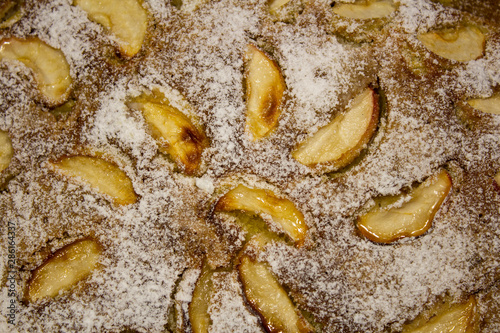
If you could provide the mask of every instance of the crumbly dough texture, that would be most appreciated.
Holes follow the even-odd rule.
[[[15,156],[0,176],[0,259],[0,332],[165,332],[173,303],[183,310],[184,328],[190,332],[187,311],[193,287],[205,257],[215,266],[226,267],[244,243],[244,235],[233,219],[214,215],[213,208],[218,199],[237,183],[268,189],[292,201],[303,214],[309,228],[307,245],[299,249],[280,241],[269,244],[258,257],[266,262],[301,310],[316,321],[323,332],[397,332],[424,309],[446,296],[458,302],[475,293],[481,318],[481,332],[500,332],[500,193],[493,179],[500,167],[500,117],[465,107],[465,100],[490,96],[500,90],[500,15],[497,1],[464,1],[398,0],[395,12],[388,17],[370,22],[339,18],[331,10],[332,0],[292,0],[275,13],[270,13],[266,0],[173,1],[141,0],[148,14],[148,30],[140,52],[132,58],[123,58],[108,31],[92,20],[70,0],[25,0],[21,20],[0,31],[0,38],[37,37],[63,52],[71,68],[73,83],[69,103],[54,109],[39,99],[32,73],[20,64],[0,62],[0,130],[9,132]],[[425,235],[386,245],[375,244],[356,233],[356,218],[373,197],[397,194],[426,179],[442,167],[448,169],[454,186],[434,219],[432,228]],[[348,167],[333,173],[326,169],[310,169],[291,158],[292,149],[347,108],[350,100],[370,85],[380,95],[381,115],[377,132],[359,158]],[[210,143],[203,152],[200,175],[186,176],[159,150],[141,114],[126,106],[130,99],[157,88],[172,104],[193,116],[205,130]],[[249,42],[263,49],[279,65],[287,87],[277,127],[263,140],[253,142],[245,131],[244,53]],[[97,240],[103,248],[99,269],[69,292],[34,304],[24,302],[23,293],[32,271],[58,249],[86,236]],[[131,178],[138,202],[120,207],[88,186],[71,181],[51,171],[46,163],[68,155],[102,156],[120,167]],[[216,292],[209,307],[213,332],[263,332],[259,317],[248,307],[236,272],[228,270],[215,273]],[[483,56],[467,62],[449,61],[430,52],[419,42],[417,34],[462,24],[478,26],[487,38]],[[15,225],[17,311],[15,325],[7,324],[8,288],[8,223]]]

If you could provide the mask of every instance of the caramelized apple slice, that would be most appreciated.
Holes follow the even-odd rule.
[[[13,38],[5,39],[0,42],[0,60],[17,61],[21,62],[32,70],[38,87],[45,101],[52,105],[60,104],[66,100],[70,92],[70,88],[72,81],[70,74],[70,68],[63,53],[59,50],[52,48],[37,38],[32,38],[24,40]]]
[[[129,104],[131,107],[141,110],[146,122],[150,129],[154,138],[158,141],[160,151],[169,155],[186,174],[191,175],[197,171],[200,165],[203,150],[208,146],[208,141],[202,129],[194,124],[186,115],[176,108],[172,106],[167,102],[161,103],[154,101],[149,101],[143,98],[139,98],[134,102]]]
[[[403,333],[476,333],[479,331],[477,323],[477,309],[475,297],[471,296],[466,302],[452,305],[446,303],[436,310],[432,317],[427,320],[418,317],[415,321],[406,326],[403,330]]]
[[[116,204],[123,205],[131,204],[137,202],[137,197],[134,191],[130,178],[121,170],[115,165],[100,158],[84,156],[73,156],[61,158],[57,161],[50,163],[53,168],[64,176],[76,178],[89,185],[101,193],[111,196]]]
[[[9,165],[13,156],[13,149],[11,141],[8,132],[2,131],[0,131],[0,172],[1,172],[6,169]]]
[[[281,102],[286,86],[280,70],[276,63],[272,60],[263,52],[253,45],[249,44],[245,55],[246,69],[245,81],[246,85],[246,102],[247,106],[246,125],[246,129],[251,135],[253,140],[258,140],[266,137],[277,124],[279,116],[281,112]]]
[[[500,94],[496,94],[488,98],[480,99],[472,99],[467,101],[468,104],[475,109],[476,109],[482,112],[492,114],[500,114]]]
[[[102,25],[106,28],[116,37],[121,53],[127,57],[131,57],[138,53],[142,46],[145,37],[147,26],[147,14],[145,10],[140,4],[138,0],[75,0],[75,4],[88,13],[90,19]]]
[[[245,255],[241,258],[241,262],[238,268],[245,295],[250,304],[260,316],[264,325],[269,332],[279,332],[290,333],[295,332],[299,333],[312,332],[314,331],[313,327],[306,321],[289,298],[286,292],[264,263],[254,261]]]
[[[303,246],[308,228],[305,223],[303,215],[290,200],[276,197],[274,193],[269,190],[249,188],[243,185],[239,185],[227,193],[219,200],[215,207],[215,211],[232,211],[239,210],[253,214],[266,215],[271,217],[272,221],[279,225],[284,231],[295,243],[297,247]]]
[[[34,270],[28,284],[27,295],[26,299],[30,302],[34,302],[45,297],[56,297],[60,292],[69,290],[92,273],[98,266],[98,261],[102,250],[100,244],[93,240],[89,239],[83,239],[75,242],[64,247],[56,252],[46,261],[40,266]]]
[[[18,21],[22,16],[22,10],[21,8],[23,0],[5,0],[0,2],[0,29],[7,28],[11,26]]]
[[[214,272],[207,263],[205,263],[200,276],[197,281],[194,289],[191,303],[189,305],[189,314],[191,326],[194,333],[207,333],[209,329],[211,322],[210,316],[208,312],[211,296],[213,292],[213,284],[212,279]]]
[[[485,43],[485,35],[476,27],[467,26],[453,29],[448,29],[420,34],[418,38],[428,50],[446,59],[464,62],[476,59],[483,55]]]
[[[275,11],[279,8],[283,6],[289,2],[291,0],[272,0],[269,4],[269,9],[271,12]]]
[[[500,171],[498,171],[494,178],[495,181],[500,188]]]
[[[358,218],[357,227],[363,235],[374,242],[383,243],[390,243],[405,237],[415,237],[423,234],[431,227],[433,218],[450,190],[452,185],[450,177],[446,171],[442,170],[437,174],[428,178],[427,180],[411,191],[408,196],[409,200],[397,206],[397,201],[402,200],[402,196],[387,198],[383,198],[376,200],[377,204],[365,214]]]
[[[334,13],[343,17],[355,19],[373,19],[380,18],[388,16],[393,13],[396,9],[395,5],[391,2],[387,1],[372,1],[365,3],[335,3],[333,10]]]
[[[302,142],[298,146],[292,153],[292,157],[302,164],[312,167],[319,163],[327,163],[332,165],[336,169],[346,166],[354,160],[365,147],[375,132],[377,126],[379,115],[379,109],[376,94],[372,89],[368,88],[353,100],[350,107],[345,114],[340,114],[329,124],[322,128],[311,137]]]

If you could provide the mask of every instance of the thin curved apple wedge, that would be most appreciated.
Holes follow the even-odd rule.
[[[269,10],[272,12],[276,11],[278,9],[288,3],[291,0],[271,0],[269,4]]]
[[[22,16],[22,9],[21,9],[23,1],[21,0],[5,0],[0,3],[0,29],[8,28],[18,21]]]
[[[206,262],[202,269],[202,271],[196,283],[191,302],[189,305],[189,317],[193,333],[208,333],[211,322],[210,316],[208,312],[211,298],[213,293],[213,282],[212,280],[214,271]]]
[[[343,17],[355,19],[360,19],[364,20],[369,19],[374,19],[386,17],[392,14],[396,10],[396,6],[390,1],[369,1],[371,2],[355,3],[335,3],[332,9],[334,13]]]
[[[478,318],[476,301],[474,296],[471,296],[466,302],[455,304],[446,303],[437,308],[429,319],[417,317],[413,322],[405,326],[402,333],[475,333],[479,332]]]
[[[259,315],[265,327],[268,332],[301,333],[307,333],[312,332],[315,330],[311,325],[300,313],[276,278],[268,268],[265,263],[253,261],[250,257],[244,255],[241,259],[238,269],[244,292],[247,300],[252,307]]]
[[[99,243],[90,239],[83,239],[75,242],[64,247],[56,252],[40,266],[34,270],[28,284],[26,298],[30,303],[46,297],[55,297],[64,291],[70,290],[79,282],[86,278],[99,266],[98,262],[102,249]]]
[[[9,165],[13,156],[13,149],[11,141],[8,132],[4,131],[0,131],[0,172],[1,172],[6,169]]]
[[[175,162],[186,174],[191,175],[195,174],[198,170],[200,165],[203,151],[208,145],[208,140],[202,128],[198,126],[180,110],[172,106],[166,99],[161,102],[154,99],[148,100],[148,97],[141,97],[129,104],[130,107],[141,111],[148,126],[153,136],[158,143],[160,151],[170,156]]]
[[[71,156],[62,158],[49,164],[55,171],[67,177],[76,178],[80,181],[89,185],[99,192],[110,196],[116,204],[121,205],[134,204],[137,200],[137,196],[134,191],[132,183],[129,177],[120,169],[114,164],[97,157],[81,156]]]
[[[250,43],[245,54],[245,75],[246,97],[247,112],[246,117],[246,129],[251,135],[253,140],[258,140],[268,136],[271,131],[277,126],[278,120],[281,113],[281,103],[286,86],[280,70],[277,64],[262,51]]]
[[[274,193],[269,190],[249,188],[240,184],[220,198],[215,207],[215,211],[242,211],[247,213],[270,216],[272,221],[278,225],[285,233],[289,237],[294,241],[297,247],[301,247],[304,243],[308,229],[305,223],[303,215],[290,200],[276,197]]]
[[[446,59],[464,62],[477,59],[483,55],[485,44],[485,36],[478,28],[469,26],[452,29],[447,29],[420,34],[418,38],[427,49],[436,54]]]
[[[378,97],[372,89],[368,88],[352,100],[350,107],[345,114],[340,114],[330,123],[298,145],[296,149],[292,152],[292,157],[302,164],[313,168],[316,164],[324,163],[330,165],[336,170],[346,166],[352,162],[362,151],[371,139],[377,127],[379,116]]]
[[[70,74],[70,67],[64,55],[61,51],[46,44],[37,38],[21,39],[11,38],[0,41],[0,60],[15,61],[20,61],[33,71],[36,83],[41,94],[45,102],[52,105],[56,105],[62,103],[68,98],[72,82]]]
[[[434,216],[440,207],[450,190],[452,185],[450,176],[444,169],[437,174],[428,178],[427,180],[411,191],[407,197],[407,201],[397,206],[397,202],[403,199],[402,195],[395,197],[376,199],[376,205],[365,214],[359,217],[357,223],[358,230],[367,238],[378,243],[390,243],[405,237],[414,237],[422,235],[431,227]]]
[[[475,109],[485,113],[494,114],[498,115],[499,113],[500,115],[500,94],[496,94],[488,98],[485,98],[471,99],[467,101],[468,104]]]
[[[116,39],[121,53],[128,57],[132,57],[140,51],[145,37],[147,26],[147,15],[146,11],[137,0],[75,0],[75,4],[86,12],[90,19],[102,25],[111,32]]]

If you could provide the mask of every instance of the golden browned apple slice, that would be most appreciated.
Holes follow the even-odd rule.
[[[238,267],[239,274],[247,300],[259,315],[264,325],[269,332],[300,333],[313,332],[314,330],[310,323],[305,320],[293,303],[286,292],[269,269],[265,263],[254,261],[249,257],[244,254]]]
[[[9,165],[13,156],[13,149],[11,141],[8,132],[4,131],[0,131],[0,172],[1,172],[6,169]]]
[[[147,26],[147,14],[145,10],[141,5],[138,0],[109,0],[105,1],[99,0],[75,0],[75,4],[88,13],[90,19],[102,25],[109,30],[116,39],[122,54],[128,57],[131,57],[137,54],[141,48],[145,37]]]
[[[373,19],[385,17],[391,15],[396,9],[395,5],[390,1],[368,1],[370,2],[356,3],[341,3],[337,2],[333,7],[333,11],[334,13],[343,17],[355,19]]]
[[[89,185],[99,192],[110,196],[116,204],[125,205],[135,203],[137,199],[131,180],[126,174],[114,164],[97,157],[81,156],[71,156],[69,157],[64,157],[54,162],[48,163],[59,173],[68,177],[75,178]]]
[[[64,247],[56,252],[46,261],[32,272],[31,280],[29,280],[26,298],[30,303],[46,297],[54,297],[60,294],[60,292],[69,290],[92,273],[98,266],[98,262],[102,249],[99,243],[90,239],[83,239],[75,242]]]
[[[451,179],[449,175],[445,170],[441,170],[438,174],[431,176],[427,180],[411,191],[406,198],[402,195],[394,197],[376,199],[376,205],[365,214],[358,218],[357,227],[363,235],[374,242],[383,243],[390,243],[405,237],[415,237],[423,234],[431,227],[433,218],[439,208],[451,189]],[[401,205],[397,202],[406,199]]]
[[[251,135],[253,140],[258,140],[267,136],[276,127],[281,111],[281,104],[284,92],[286,88],[279,66],[263,52],[253,45],[249,44],[245,55],[246,71],[245,75],[246,97],[247,112],[246,117],[246,129]]]
[[[275,11],[279,8],[283,6],[291,0],[272,0],[269,4],[269,8],[271,12]]]
[[[269,190],[249,188],[240,184],[220,198],[215,207],[215,211],[233,211],[238,210],[253,214],[265,215],[270,216],[273,222],[277,224],[295,243],[297,247],[303,246],[308,229],[305,223],[303,215],[290,200],[282,198],[278,198],[273,192]]]
[[[496,94],[488,98],[485,98],[471,99],[466,102],[473,108],[485,113],[494,114],[500,114],[500,94]]]
[[[372,89],[368,88],[352,100],[350,107],[345,114],[340,114],[330,123],[298,145],[296,149],[292,152],[292,157],[302,164],[312,167],[320,163],[327,163],[335,169],[338,169],[348,165],[360,154],[372,137],[375,132],[378,123],[379,111],[377,96]]]
[[[189,314],[191,326],[194,333],[207,333],[211,324],[210,314],[208,312],[210,302],[213,292],[213,283],[212,278],[215,271],[205,262],[201,274],[196,283],[191,302],[189,305]]]
[[[418,38],[427,49],[436,54],[446,59],[464,62],[476,59],[483,55],[485,43],[485,36],[478,28],[469,26],[451,29],[447,29],[420,34]]]
[[[200,165],[203,151],[208,145],[208,141],[203,130],[192,121],[182,112],[168,103],[168,101],[161,103],[157,101],[148,101],[147,98],[138,98],[135,102],[128,104],[133,108],[139,109],[142,113],[151,131],[153,136],[158,142],[160,151],[169,155],[186,174],[191,175],[197,171]]]
[[[0,60],[15,61],[20,61],[33,71],[36,83],[42,96],[46,102],[52,105],[60,104],[66,100],[69,94],[72,81],[70,74],[70,67],[64,55],[61,51],[46,44],[37,38],[21,39],[11,38],[0,41]]]
[[[479,332],[478,318],[476,301],[474,296],[471,296],[466,302],[455,304],[444,303],[444,304],[433,312],[431,318],[418,317],[413,322],[409,324],[403,329],[403,333],[475,333]]]
[[[22,16],[22,0],[5,0],[0,2],[0,29],[7,28],[11,26],[18,21]]]

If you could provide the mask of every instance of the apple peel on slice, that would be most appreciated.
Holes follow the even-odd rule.
[[[427,49],[436,54],[446,59],[453,60],[461,62],[465,62],[476,59],[482,56],[484,52],[485,42],[485,36],[478,28],[469,26],[452,29],[447,29],[420,34],[418,38]]]
[[[308,229],[305,223],[303,214],[299,211],[291,201],[283,198],[279,198],[270,190],[250,188],[240,184],[220,198],[215,207],[215,211],[234,211],[238,210],[253,214],[264,215],[270,216],[272,221],[284,231],[286,235],[292,239],[297,247],[301,247],[304,243]]]
[[[64,55],[61,51],[50,46],[37,38],[22,39],[14,38],[9,38],[0,41],[0,60],[13,61],[19,61],[25,65],[33,71],[36,83],[41,94],[45,102],[52,105],[56,105],[62,103],[68,98],[71,89],[72,80],[70,74],[70,67]]]
[[[350,107],[345,114],[340,114],[330,123],[322,128],[312,136],[301,142],[292,153],[292,157],[302,164],[312,167],[320,163],[326,163],[330,165],[335,169],[339,169],[348,165],[359,155],[371,139],[377,127],[379,116],[379,109],[377,96],[371,88],[367,88],[363,92],[353,99]]]
[[[471,99],[467,101],[468,104],[475,109],[485,113],[500,115],[500,94],[496,94],[488,98],[485,98]]]
[[[4,131],[0,131],[0,172],[4,171],[9,165],[12,159],[13,155],[13,149],[11,141],[8,132]]]
[[[447,196],[451,188],[452,184],[450,176],[445,170],[441,170],[438,174],[432,176],[409,193],[408,200],[400,205],[393,204],[403,197],[399,196],[390,200],[386,198],[376,199],[377,204],[366,213],[358,218],[357,225],[358,230],[367,238],[378,243],[391,243],[399,239],[407,237],[416,237],[422,235],[431,227],[434,216]]]
[[[49,164],[55,171],[67,177],[75,178],[89,185],[100,193],[110,196],[117,205],[126,205],[135,203],[137,199],[131,180],[119,167],[114,164],[97,157],[81,156],[71,156],[69,157],[64,157],[56,161]]]
[[[147,28],[147,15],[146,11],[137,0],[75,0],[75,4],[87,13],[90,19],[102,25],[112,33],[116,38],[121,53],[128,57],[132,57],[140,51],[144,40]]]
[[[31,278],[28,283],[26,298],[30,303],[46,297],[55,297],[63,291],[66,291],[72,288],[79,282],[86,278],[99,266],[98,262],[102,249],[99,243],[91,239],[83,239],[75,242],[64,247],[56,252],[40,266],[33,271]]]
[[[360,19],[364,20],[369,19],[374,19],[386,17],[392,14],[396,9],[395,5],[391,2],[387,1],[374,1],[366,3],[335,3],[333,10],[334,13],[340,16],[353,19]]]
[[[245,76],[246,98],[247,111],[246,118],[246,129],[252,137],[252,140],[259,140],[267,136],[277,125],[279,117],[281,113],[281,105],[283,96],[286,86],[280,70],[277,64],[262,51],[250,43],[245,54]]]

